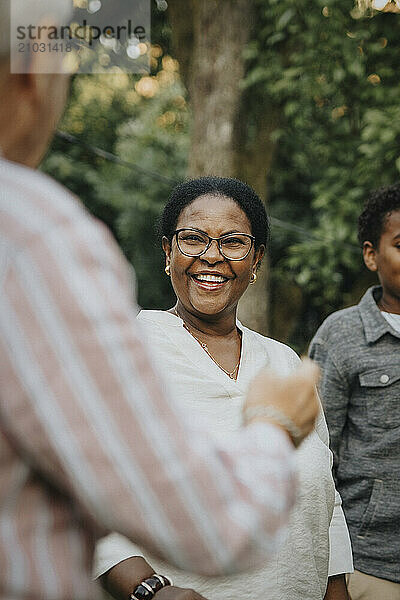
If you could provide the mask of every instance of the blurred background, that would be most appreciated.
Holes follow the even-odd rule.
[[[152,0],[151,70],[149,74],[76,75],[72,83],[72,96],[55,141],[41,168],[81,197],[89,211],[108,225],[136,272],[141,307],[167,309],[175,302],[154,225],[175,183],[187,177],[208,174],[239,177],[253,186],[266,204],[272,223],[272,235],[267,258],[256,285],[250,287],[241,304],[240,317],[245,324],[292,345],[299,353],[304,351],[319,324],[330,312],[358,301],[366,287],[375,281],[364,267],[356,239],[358,214],[369,191],[400,179],[399,3],[379,0],[357,4],[352,0]]]

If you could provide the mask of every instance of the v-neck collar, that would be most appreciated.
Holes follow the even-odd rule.
[[[146,314],[152,316],[158,324],[176,328],[181,330],[181,335],[182,341],[190,346],[191,351],[187,353],[187,359],[199,369],[206,373],[209,378],[210,374],[210,369],[212,369],[215,375],[218,376],[218,384],[224,384],[230,392],[234,388],[241,388],[246,368],[246,360],[248,344],[248,331],[237,318],[236,323],[242,334],[240,363],[236,380],[229,377],[211,358],[205,351],[194,337],[187,330],[183,325],[183,320],[178,316],[167,311],[150,310],[141,312],[143,319],[146,319]],[[177,340],[171,336],[171,342],[177,345]],[[165,332],[168,336],[168,327]],[[181,346],[180,351],[184,350]]]

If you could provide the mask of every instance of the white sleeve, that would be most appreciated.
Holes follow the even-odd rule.
[[[354,571],[353,564],[353,560],[351,543],[346,521],[342,508],[342,502],[340,494],[335,489],[335,504],[329,530],[330,550],[330,555],[328,575],[332,576],[345,573],[350,573]]]
[[[143,556],[143,553],[141,549],[128,539],[120,534],[114,532],[99,540],[96,545],[94,558],[93,577],[96,578],[104,574],[118,563],[128,558],[135,556]]]

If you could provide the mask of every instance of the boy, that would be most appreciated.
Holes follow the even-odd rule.
[[[368,269],[377,273],[381,285],[368,289],[358,305],[337,312],[329,316],[318,330],[310,345],[310,356],[320,364],[322,374],[320,391],[326,414],[334,457],[334,471],[337,487],[341,495],[353,545],[355,573],[349,576],[349,591],[353,600],[400,600],[400,324],[400,183],[379,190],[371,195],[359,219],[359,240],[363,250],[364,261]]]

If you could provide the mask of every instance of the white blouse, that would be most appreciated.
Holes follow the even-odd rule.
[[[298,498],[289,523],[287,537],[274,559],[270,559],[267,566],[233,576],[209,578],[180,571],[143,551],[119,534],[114,533],[98,542],[95,563],[95,576],[99,576],[121,561],[131,556],[144,555],[156,572],[172,577],[175,585],[192,588],[210,600],[233,600],[259,597],[271,600],[322,600],[325,594],[328,576],[353,571],[351,545],[339,495],[335,490],[331,472],[332,456],[328,446],[328,432],[322,410],[315,428],[296,452],[299,485]],[[242,352],[237,381],[230,379],[213,361],[184,327],[180,318],[166,311],[142,311],[139,315],[144,338],[151,348],[151,355],[171,394],[181,406],[186,418],[194,419],[208,429],[211,435],[227,437],[241,426],[241,409],[249,383],[262,367],[268,365],[282,375],[288,375],[298,364],[299,358],[288,346],[259,334],[237,323],[242,332]]]

